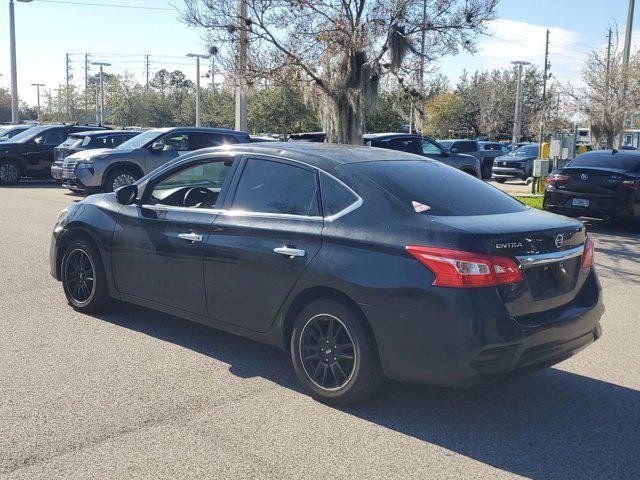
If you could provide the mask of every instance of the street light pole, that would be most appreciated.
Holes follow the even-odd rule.
[[[100,108],[99,125],[104,125],[104,76],[103,67],[112,65],[110,63],[102,62],[92,62],[92,65],[100,66],[100,71],[99,75],[100,81]]]
[[[520,141],[521,136],[521,132],[522,100],[522,76],[523,66],[530,65],[530,62],[522,61],[512,61],[511,64],[518,66],[518,75],[516,96],[514,118],[514,125],[512,139],[512,143],[514,144]]]
[[[40,120],[41,112],[40,91],[40,87],[44,87],[45,85],[46,84],[39,83],[35,83],[30,85],[37,87],[37,117],[38,123]]]
[[[190,53],[186,57],[196,58],[196,115],[195,126],[200,128],[201,120],[201,116],[200,93],[200,59],[207,59],[211,56],[207,55]]]
[[[10,57],[11,79],[11,118],[12,124],[19,124],[18,98],[17,79],[16,42],[15,37],[15,25],[14,4],[14,0],[9,0],[9,19],[10,41]],[[33,0],[16,0],[25,3],[31,2]]]

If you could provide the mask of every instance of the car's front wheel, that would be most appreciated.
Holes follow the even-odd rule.
[[[93,312],[104,308],[109,300],[108,289],[103,264],[99,252],[91,243],[84,239],[78,239],[72,241],[67,247],[63,256],[61,274],[64,292],[70,305],[75,309],[82,312]]]
[[[139,177],[136,173],[129,169],[119,167],[112,170],[109,174],[105,183],[105,190],[108,192],[112,192],[121,187],[127,185],[135,183]]]
[[[14,185],[18,183],[20,179],[21,175],[21,170],[19,166],[15,161],[5,159],[0,161],[0,184],[5,185]]]
[[[497,178],[495,179],[497,183],[503,184],[508,180],[505,178]]]
[[[329,404],[342,405],[358,402],[373,394],[380,386],[383,380],[378,353],[375,341],[362,316],[346,305],[335,300],[324,299],[313,302],[305,307],[297,316],[293,329],[290,346],[293,365],[299,380],[315,399]]]

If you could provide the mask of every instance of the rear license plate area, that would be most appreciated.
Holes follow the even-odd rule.
[[[524,270],[527,282],[532,295],[535,300],[547,298],[562,295],[571,291],[575,288],[579,266],[580,257],[576,257],[561,261],[527,268]]]
[[[571,206],[577,207],[588,208],[591,202],[587,199],[579,198],[573,198],[571,202]]]

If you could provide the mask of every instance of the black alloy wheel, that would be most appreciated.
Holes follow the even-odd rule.
[[[328,390],[336,390],[344,386],[351,378],[355,369],[356,352],[354,343],[345,325],[335,316],[328,314],[319,314],[308,320],[302,331],[299,344],[304,370],[312,381],[321,388]]]
[[[82,312],[93,312],[101,309],[108,303],[109,297],[104,269],[100,255],[96,248],[87,240],[81,238],[70,242],[66,249],[62,259],[61,270],[61,278],[65,294],[70,305],[75,309]]]
[[[92,262],[86,252],[79,248],[74,250],[67,256],[64,280],[68,291],[74,302],[80,305],[88,303],[95,292],[95,270]]]
[[[344,405],[358,402],[372,395],[383,382],[383,375],[376,343],[366,319],[357,309],[338,300],[326,298],[311,302],[298,313],[293,327],[290,345],[291,357],[296,374],[301,383],[314,398],[327,404]]]

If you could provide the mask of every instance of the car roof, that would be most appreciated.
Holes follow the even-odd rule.
[[[399,132],[385,132],[381,133],[371,133],[363,135],[364,140],[380,139],[384,138],[407,137],[427,137],[424,135],[407,133]]]
[[[168,127],[164,128],[151,129],[159,132],[182,131],[204,132],[226,134],[238,136],[239,135],[246,136],[250,136],[246,132],[230,129],[225,128],[203,127]]]
[[[189,157],[195,156],[210,152],[215,153],[222,151],[227,151],[239,154],[251,154],[273,156],[301,162],[331,172],[343,164],[391,160],[428,160],[427,158],[400,151],[365,146],[308,142],[261,142],[259,143],[237,144],[199,150],[189,155]]]
[[[108,135],[132,134],[136,135],[142,132],[131,130],[87,130],[89,131],[78,132],[74,132],[69,135],[71,137],[101,136]]]

